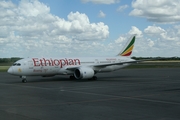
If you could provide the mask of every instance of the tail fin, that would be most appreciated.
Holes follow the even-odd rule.
[[[135,39],[136,35],[132,35],[131,37],[126,44],[122,50],[118,55],[119,56],[130,56],[134,47]]]

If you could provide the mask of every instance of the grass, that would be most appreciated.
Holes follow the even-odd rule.
[[[11,63],[0,63],[0,67],[3,66],[10,66],[14,63],[9,62]]]
[[[134,68],[180,68],[180,62],[163,62],[157,61],[159,62],[144,62],[136,64],[133,64],[125,68],[133,69]]]
[[[7,72],[7,71],[10,66],[0,66],[0,72]]]

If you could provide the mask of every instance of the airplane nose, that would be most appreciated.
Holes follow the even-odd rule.
[[[14,68],[10,67],[7,72],[10,74],[13,74],[13,69]]]

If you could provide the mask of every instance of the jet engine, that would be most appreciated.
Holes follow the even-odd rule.
[[[81,68],[77,68],[74,73],[74,77],[77,79],[88,79],[93,78],[94,74],[95,74],[93,69],[89,67],[79,67]]]

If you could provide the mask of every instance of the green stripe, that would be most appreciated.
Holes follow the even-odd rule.
[[[122,53],[123,53],[133,45],[135,41],[135,35],[129,44],[126,48]]]

